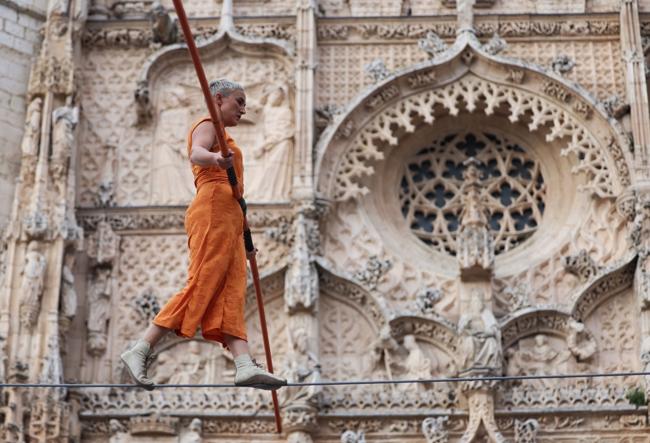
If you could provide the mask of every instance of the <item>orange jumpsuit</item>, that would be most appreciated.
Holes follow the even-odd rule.
[[[215,166],[207,167],[191,165],[197,192],[186,213],[185,221],[190,257],[187,282],[185,287],[165,304],[153,321],[157,325],[175,331],[178,335],[189,338],[194,336],[199,325],[204,339],[219,341],[225,345],[223,333],[247,340],[244,316],[246,285],[246,257],[243,236],[243,214],[238,202],[234,199],[226,171]],[[243,154],[230,136],[226,135],[228,146],[234,153],[233,163],[240,185],[240,189],[243,193]],[[211,120],[204,118],[191,127],[188,137],[188,154],[191,149],[193,130],[202,122]]]

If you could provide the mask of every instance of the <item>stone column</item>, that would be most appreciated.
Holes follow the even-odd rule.
[[[296,135],[293,165],[292,197],[300,199],[312,198],[313,192],[313,168],[314,124],[314,74],[316,66],[316,53],[317,49],[316,36],[316,24],[315,17],[316,5],[314,0],[299,0],[297,7],[297,21],[296,94]]]
[[[621,34],[621,45],[626,68],[626,86],[627,100],[630,106],[632,133],[634,142],[635,164],[635,170],[638,182],[650,187],[650,113],[646,77],[646,71],[640,29],[638,0],[622,0],[620,12]]]

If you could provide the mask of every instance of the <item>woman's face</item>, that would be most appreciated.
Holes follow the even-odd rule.
[[[246,96],[243,90],[235,90],[225,97],[221,93],[215,94],[215,102],[220,108],[222,116],[223,124],[226,127],[232,127],[237,125],[241,118],[246,112]]]

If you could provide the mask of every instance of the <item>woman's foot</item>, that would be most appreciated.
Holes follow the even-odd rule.
[[[136,383],[147,390],[153,390],[155,386],[154,381],[147,377],[147,369],[150,357],[152,353],[151,347],[147,341],[139,340],[132,348],[122,353],[120,357],[127,370]]]
[[[244,386],[268,390],[275,390],[287,384],[286,380],[276,376],[262,368],[249,354],[242,354],[235,358],[236,373],[235,376],[235,385],[240,386]]]

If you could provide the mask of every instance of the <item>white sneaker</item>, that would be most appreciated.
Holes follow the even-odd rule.
[[[250,387],[267,390],[275,390],[287,384],[286,380],[276,376],[262,368],[249,354],[244,354],[235,358],[236,373],[235,376],[235,385]]]
[[[147,368],[152,352],[149,343],[143,340],[139,340],[132,348],[122,353],[120,357],[129,373],[136,383],[147,390],[153,390],[155,386],[154,381],[147,377]]]

